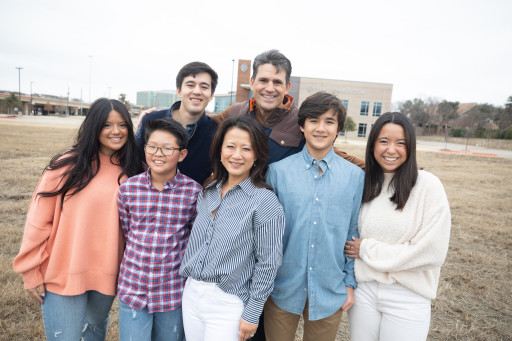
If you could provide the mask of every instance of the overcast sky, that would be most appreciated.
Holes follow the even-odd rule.
[[[393,84],[393,102],[416,98],[435,97],[452,101],[486,103],[503,105],[512,92],[512,0],[437,0],[425,1],[403,0],[350,0],[327,0],[191,1],[144,1],[2,0],[0,11],[0,90],[18,91],[18,71],[15,67],[21,67],[21,92],[30,93],[31,80],[33,92],[66,96],[68,87],[71,97],[87,100],[109,95],[114,98],[125,92],[131,102],[136,102],[136,91],[174,89],[176,73],[186,63],[197,60],[206,62],[219,73],[218,94],[230,92],[233,59],[252,59],[261,51],[277,48],[291,60],[294,76],[386,83]],[[92,91],[89,95],[89,77]]]

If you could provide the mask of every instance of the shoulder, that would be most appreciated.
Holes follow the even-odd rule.
[[[143,122],[146,122],[153,119],[159,119],[171,116],[171,112],[170,109],[165,109],[163,110],[157,111],[144,115],[143,120]]]
[[[419,170],[418,172],[417,185],[422,186],[429,186],[427,187],[434,186],[438,186],[443,187],[443,186],[439,178],[435,175],[427,171],[423,170]]]
[[[273,216],[273,215],[280,214],[283,210],[282,206],[279,201],[276,195],[272,190],[265,188],[255,188],[253,196],[258,202],[257,207],[257,211],[264,212],[269,212],[269,214]]]
[[[333,157],[333,164],[336,168],[354,175],[355,176],[359,176],[364,177],[364,171],[358,166],[333,152],[334,156]]]
[[[202,188],[202,186],[194,180],[186,175],[182,173],[180,173],[181,175],[180,182],[180,186],[182,186],[196,193],[197,194]]]
[[[268,166],[270,167],[268,168],[275,170],[280,170],[285,169],[291,165],[295,165],[304,163],[303,160],[302,151],[299,152],[291,155],[279,161],[274,162]]]
[[[205,113],[204,112],[197,122],[197,126],[200,127],[206,127],[212,129],[216,129],[217,126],[213,118],[209,116]]]
[[[249,112],[249,101],[243,101],[245,102],[237,103],[232,105],[230,111],[230,116],[235,116],[247,113]]]

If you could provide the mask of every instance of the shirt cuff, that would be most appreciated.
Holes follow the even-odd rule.
[[[242,319],[247,322],[256,325],[258,325],[260,316],[263,310],[263,309],[265,302],[263,301],[255,300],[251,298],[248,303],[244,308],[243,312],[241,316]]]

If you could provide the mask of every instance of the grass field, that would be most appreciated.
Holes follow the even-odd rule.
[[[443,182],[450,202],[452,214],[452,233],[447,260],[442,269],[437,301],[432,302],[432,317],[429,340],[512,340],[512,228],[512,160],[486,157],[425,152],[418,152],[418,161],[420,167],[437,175]],[[53,155],[71,145],[76,128],[66,127],[25,125],[0,121],[0,288],[0,340],[44,340],[44,333],[40,309],[24,292],[21,277],[12,271],[12,261],[19,249],[26,213],[31,196],[44,167]],[[107,340],[117,340],[117,302],[112,311],[112,320]],[[363,147],[339,142],[340,148],[356,156],[364,157]],[[348,340],[347,320],[345,315],[336,340]]]

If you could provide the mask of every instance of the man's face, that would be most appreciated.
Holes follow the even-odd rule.
[[[285,70],[278,71],[276,67],[271,64],[263,64],[258,67],[255,78],[251,77],[251,89],[253,92],[254,98],[258,107],[262,112],[264,114],[269,114],[283,103],[284,97],[287,94],[290,87],[291,83],[286,83],[286,74]]]
[[[180,109],[182,108],[189,113],[193,115],[200,115],[204,112],[207,105],[213,98],[211,83],[211,77],[208,73],[204,72],[203,73],[199,73],[195,76],[190,75],[184,78],[180,89],[177,89],[177,93],[181,100],[182,101]]]

